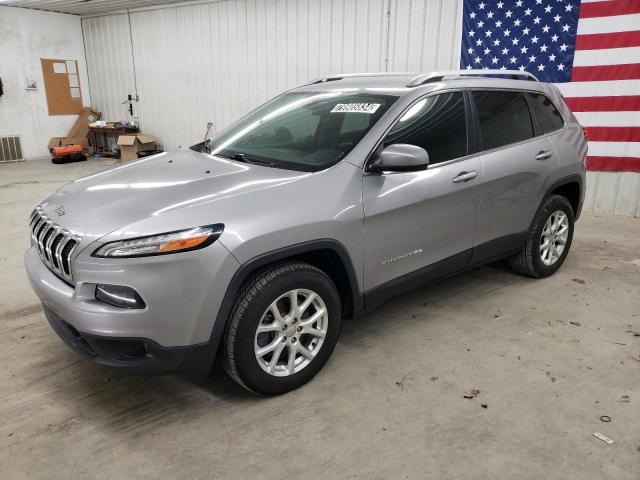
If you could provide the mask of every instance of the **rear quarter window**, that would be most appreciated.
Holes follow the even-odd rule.
[[[542,130],[546,134],[558,130],[563,127],[564,123],[562,116],[551,100],[546,95],[537,93],[527,93],[532,106],[533,112],[537,118]]]

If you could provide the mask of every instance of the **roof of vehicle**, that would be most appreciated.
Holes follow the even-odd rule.
[[[313,80],[297,88],[298,91],[357,90],[367,89],[373,93],[386,93],[401,96],[410,92],[441,89],[448,86],[471,87],[515,88],[520,89],[548,91],[547,84],[541,82],[533,75],[525,71],[511,70],[452,70],[450,71],[436,71],[428,73],[389,72],[375,73],[359,73],[335,74]]]

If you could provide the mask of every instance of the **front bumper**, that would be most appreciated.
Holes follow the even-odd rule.
[[[40,258],[36,248],[32,247],[25,254],[25,266],[31,285],[43,304],[46,316],[57,334],[73,349],[99,363],[138,372],[165,372],[190,370],[198,360],[205,366],[211,366],[214,354],[217,341],[212,334],[217,313],[229,282],[239,264],[221,243],[216,242],[203,250],[156,257],[121,259],[97,259],[81,253],[74,262],[75,285],[71,286],[52,273]],[[126,309],[104,303],[95,298],[95,288],[98,283],[131,286],[141,295],[147,306],[142,309]]]
[[[183,373],[194,378],[202,378],[207,375],[211,362],[209,356],[212,347],[207,343],[197,346],[165,348],[148,339],[138,338],[122,338],[98,336],[80,332],[43,304],[43,309],[46,317],[53,330],[68,346],[81,355],[103,365],[126,370],[130,373]]]

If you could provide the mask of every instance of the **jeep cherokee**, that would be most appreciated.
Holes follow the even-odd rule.
[[[541,82],[525,71],[463,71],[419,74],[346,74],[322,78],[277,96],[209,140],[187,149],[154,155],[76,180],[41,201],[30,217],[32,243],[26,254],[26,270],[53,329],[69,346],[96,362],[137,372],[183,372],[198,378],[206,376],[217,356],[233,379],[254,393],[280,394],[306,383],[324,366],[337,342],[341,321],[425,283],[506,257],[517,272],[538,279],[552,274],[565,262],[584,197],[586,143],[583,131],[555,86]]]

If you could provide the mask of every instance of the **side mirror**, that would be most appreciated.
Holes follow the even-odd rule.
[[[380,152],[374,160],[369,164],[368,171],[378,173],[386,171],[395,172],[409,172],[426,170],[429,163],[429,156],[426,150],[418,146],[406,144],[395,144],[389,146]]]

